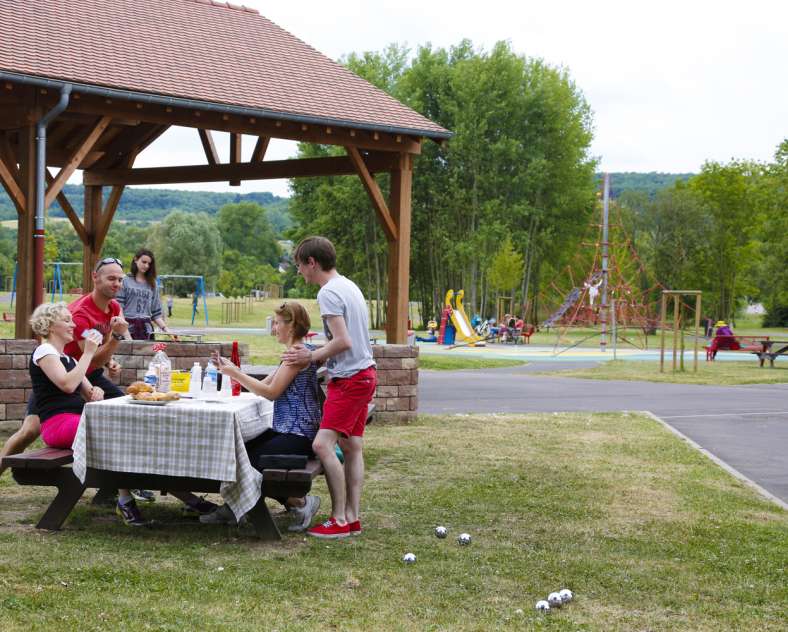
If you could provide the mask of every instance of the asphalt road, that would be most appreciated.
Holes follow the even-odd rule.
[[[530,375],[533,371],[555,370],[555,364],[543,365],[533,363],[522,367],[477,371],[419,371],[419,412],[431,414],[483,413],[495,412],[504,413],[643,410],[651,412],[715,456],[783,501],[788,504],[788,384],[735,386],[727,387],[619,381],[607,381]],[[565,363],[561,368],[576,369],[585,363]]]

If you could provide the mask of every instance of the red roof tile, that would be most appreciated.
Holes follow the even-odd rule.
[[[0,70],[45,78],[229,105],[352,126],[407,132],[428,137],[446,138],[448,132],[293,36],[250,8],[212,0],[17,0],[0,0]]]

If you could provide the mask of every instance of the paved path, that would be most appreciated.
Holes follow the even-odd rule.
[[[643,382],[608,381],[529,375],[533,371],[555,370],[556,366],[533,363],[523,367],[478,371],[421,371],[419,378],[419,411],[428,414],[452,413],[586,411],[648,410],[777,497],[788,503],[788,384],[721,387]],[[564,363],[561,368],[578,368],[586,363]]]

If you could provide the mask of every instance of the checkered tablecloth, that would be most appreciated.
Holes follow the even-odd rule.
[[[87,467],[115,471],[210,479],[220,481],[220,493],[235,515],[242,516],[252,508],[260,498],[262,475],[251,466],[243,443],[260,434],[270,426],[271,403],[250,393],[239,397],[227,398],[215,402],[185,399],[162,406],[134,404],[126,397],[86,404],[73,446],[74,457],[73,472],[84,483]]]

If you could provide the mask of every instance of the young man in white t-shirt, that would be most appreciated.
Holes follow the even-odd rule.
[[[329,520],[307,531],[309,535],[321,538],[341,538],[361,533],[359,510],[364,475],[363,440],[368,405],[374,395],[377,382],[375,364],[370,343],[366,302],[359,288],[336,270],[336,254],[333,244],[325,237],[308,237],[295,248],[294,260],[305,281],[321,286],[317,297],[328,343],[313,352],[300,345],[287,350],[281,357],[286,364],[303,365],[311,361],[325,362],[329,380],[321,425],[313,444],[313,449],[322,462],[332,501],[332,512]],[[335,450],[338,441],[344,454],[344,467],[337,457]]]

